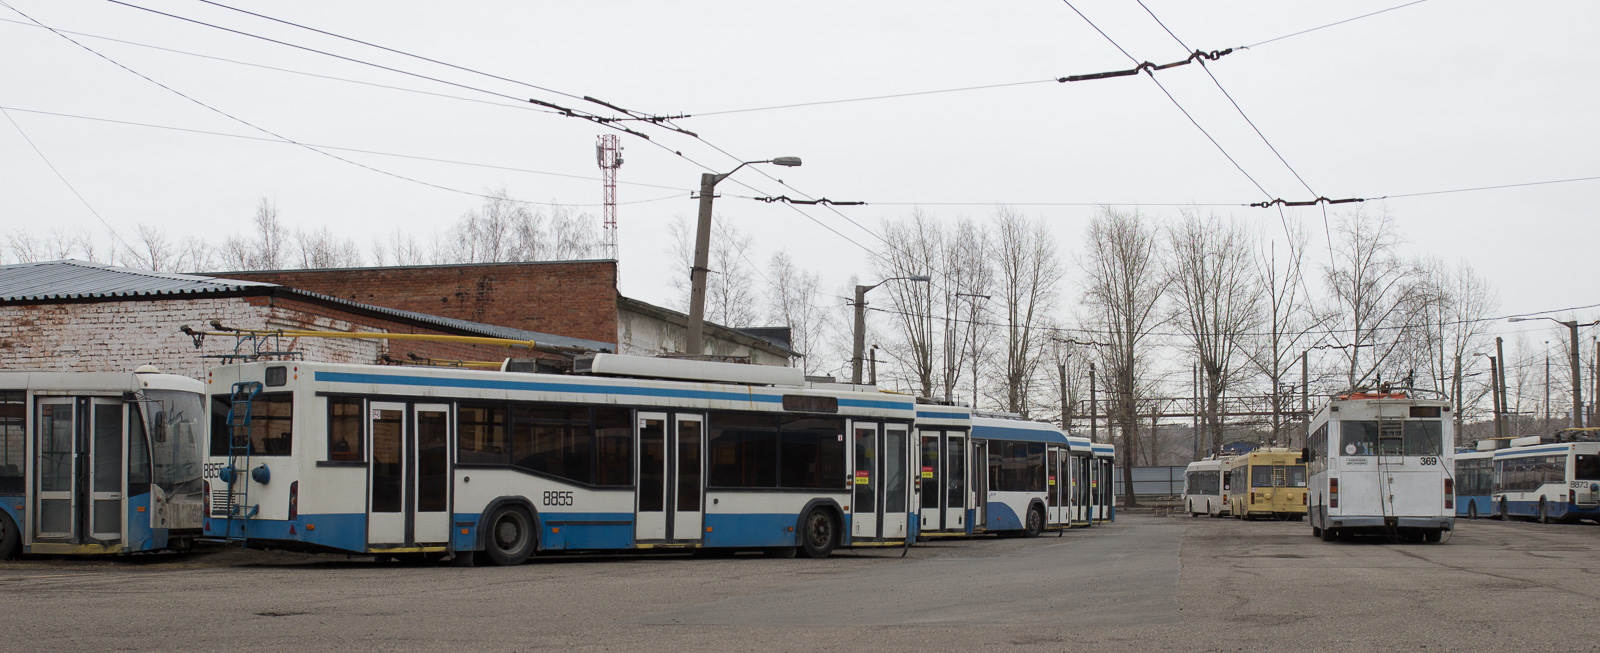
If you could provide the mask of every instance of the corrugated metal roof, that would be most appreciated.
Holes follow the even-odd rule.
[[[235,293],[250,289],[265,289],[278,294],[300,296],[409,321],[483,336],[535,341],[541,344],[581,347],[599,351],[615,351],[615,344],[530,331],[360,303],[271,283],[139,270],[71,260],[17,264],[0,266],[0,302],[66,300],[89,298],[129,298],[163,296],[187,296]]]
[[[235,292],[248,287],[272,286],[266,283],[131,269],[80,261],[60,261],[25,263],[0,266],[0,301],[29,301],[59,299],[125,297],[165,295],[190,295]]]

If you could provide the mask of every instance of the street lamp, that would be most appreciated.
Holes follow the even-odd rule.
[[[689,354],[703,353],[704,309],[709,243],[712,219],[712,209],[715,185],[746,165],[758,163],[767,163],[787,167],[799,167],[802,163],[800,157],[787,156],[766,160],[744,162],[727,173],[720,174],[702,173],[694,261],[691,271],[692,287],[685,350]]]
[[[912,275],[908,276],[887,278],[869,286],[855,285],[855,313],[854,336],[852,362],[852,384],[862,384],[862,367],[865,333],[865,293],[889,281],[902,280],[917,282],[931,282],[931,277],[924,275]]]
[[[1564,321],[1545,316],[1537,317],[1513,317],[1508,319],[1509,322],[1521,322],[1542,319],[1549,320],[1568,327],[1570,334],[1570,357],[1572,380],[1572,393],[1573,401],[1572,424],[1573,428],[1581,428],[1583,424],[1583,406],[1581,392],[1581,383],[1578,332],[1578,328],[1599,325],[1600,321],[1592,322],[1585,324],[1579,324],[1576,320]]]

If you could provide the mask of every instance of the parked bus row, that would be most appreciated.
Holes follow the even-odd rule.
[[[1457,453],[1455,457],[1456,486],[1458,497],[1456,515],[1464,517],[1524,518],[1542,522],[1590,520],[1600,521],[1600,428],[1564,429],[1549,437],[1531,436],[1503,441],[1491,440],[1479,441],[1480,449]]]
[[[681,549],[761,550],[773,555],[826,557],[837,547],[906,546],[920,538],[982,534],[1031,535],[1113,520],[1113,449],[1044,424],[843,384],[811,383],[789,368],[597,354],[579,359],[574,374],[552,374],[285,361],[229,364],[211,368],[203,382],[142,368],[135,374],[0,373],[0,558],[13,554],[103,554],[186,548],[201,539],[262,548],[517,564],[542,551]]]
[[[1254,519],[1303,520],[1307,512],[1307,474],[1302,452],[1279,447],[1260,449],[1236,456],[1212,457],[1192,463],[1186,468],[1184,494],[1185,510],[1192,516],[1231,516],[1238,519]]]

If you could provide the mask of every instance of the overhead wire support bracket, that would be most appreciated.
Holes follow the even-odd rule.
[[[825,198],[820,198],[813,200],[805,200],[795,199],[780,195],[775,197],[757,197],[749,198],[768,203],[783,202],[791,204],[814,205],[852,206],[867,205],[866,201],[836,201]]]
[[[1319,197],[1315,199],[1307,201],[1288,201],[1278,198],[1268,201],[1258,202],[1249,204],[1250,207],[1259,208],[1269,208],[1273,206],[1300,207],[1307,206],[1313,206],[1321,204],[1339,204],[1365,202],[1366,198],[1356,198],[1330,199],[1326,197]]]
[[[1062,83],[1111,78],[1136,75],[1141,72],[1147,72],[1151,74],[1155,71],[1186,65],[1198,61],[1214,61],[1233,52],[1235,48],[1230,48],[1223,50],[1214,50],[1210,51],[1196,50],[1186,59],[1170,63],[1158,65],[1148,61],[1142,63],[1131,69],[1081,75],[1074,75],[1059,78],[1055,81]]]

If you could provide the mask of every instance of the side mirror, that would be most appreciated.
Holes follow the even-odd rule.
[[[152,435],[154,443],[165,443],[167,440],[167,423],[165,411],[157,411],[153,417],[153,426],[154,432]]]

